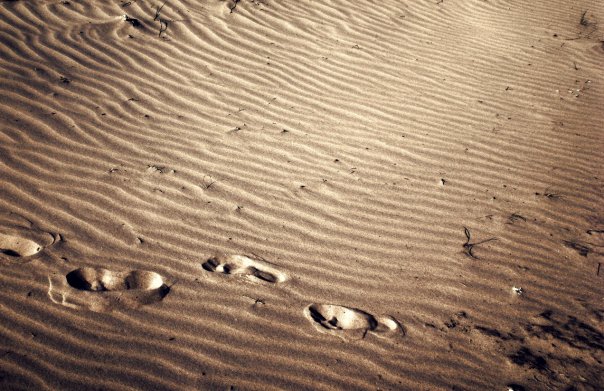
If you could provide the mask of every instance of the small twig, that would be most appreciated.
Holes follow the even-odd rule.
[[[578,40],[583,38],[590,39],[593,33],[597,31],[598,29],[597,21],[593,22],[587,18],[587,10],[582,13],[579,24],[586,29],[593,27],[585,33],[585,31],[578,33],[577,37],[571,38],[566,38],[565,41]]]
[[[588,10],[584,11],[582,15],[580,20],[580,24],[583,26],[588,26],[590,23],[588,19],[586,17],[587,11]]]
[[[166,0],[161,6],[157,7],[154,19],[152,20],[156,21],[159,18],[161,10],[162,10],[164,6],[167,2],[169,0]]]
[[[230,8],[230,13],[234,13],[233,12],[237,6],[237,4],[241,1],[239,0],[233,0],[233,4]]]
[[[514,221],[519,221],[521,220],[525,222],[528,220],[523,216],[519,214],[515,213],[514,213],[510,215],[509,220],[512,223],[516,222]]]
[[[160,27],[158,37],[161,37],[161,34],[167,30],[168,26],[168,21],[163,19],[161,19],[159,20],[160,24]]]
[[[215,180],[210,182],[209,184],[206,184],[205,179],[205,175],[203,179],[202,178],[203,183],[203,187],[204,186],[206,190],[209,189],[211,189],[209,188],[217,182]]]
[[[467,239],[466,243],[464,244],[464,248],[467,244],[468,246],[471,239],[471,233],[467,227],[464,227],[464,232]]]
[[[479,259],[478,257],[473,254],[473,251],[474,247],[491,241],[497,240],[498,239],[494,238],[487,239],[483,241],[475,243],[470,243],[471,239],[471,233],[469,229],[465,227],[464,228],[464,232],[467,239],[463,246],[465,250],[465,254],[474,259]]]
[[[562,242],[565,246],[575,250],[582,256],[587,257],[588,255],[592,250],[591,248],[581,243],[580,243],[573,241],[566,241],[566,240]]]
[[[547,189],[543,194],[546,197],[551,200],[554,200],[562,198],[562,196],[558,194],[549,192]],[[540,195],[542,194],[537,192],[536,195]]]
[[[597,271],[596,275],[599,276],[600,272],[601,264],[601,262],[598,262]]]
[[[128,15],[123,15],[124,22],[125,21],[129,23],[134,27],[141,27],[142,25],[138,19],[129,17]]]
[[[260,304],[266,305],[266,303],[264,299],[250,296],[246,295],[244,295],[242,296],[250,299],[255,301],[254,302],[253,306]]]
[[[140,0],[133,0],[125,2],[122,6],[122,8],[125,8],[133,4],[138,2]]]

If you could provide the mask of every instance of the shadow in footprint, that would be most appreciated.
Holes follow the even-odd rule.
[[[232,275],[237,275],[244,276],[253,281],[273,283],[280,283],[287,279],[286,275],[270,265],[266,261],[255,259],[240,255],[231,255],[227,256],[222,256],[214,257],[209,259],[201,265],[203,269],[209,272],[214,272]]]
[[[362,339],[369,333],[382,337],[392,337],[397,335],[404,336],[405,332],[400,323],[390,316],[386,316],[376,317],[368,313],[361,310],[337,305],[321,304],[312,304],[304,309],[305,316],[310,320],[318,331],[338,336],[346,340],[357,339]]]
[[[40,252],[44,247],[32,240],[17,236],[4,234],[0,234],[0,253],[8,256],[17,258],[22,257],[27,257],[32,256]]]
[[[137,270],[124,272],[117,272],[100,268],[80,268],[67,273],[62,279],[49,277],[49,289],[48,294],[52,301],[73,308],[86,308],[96,311],[103,311],[110,310],[116,307],[135,307],[160,301],[170,292],[170,288],[165,282],[162,276],[154,272]]]

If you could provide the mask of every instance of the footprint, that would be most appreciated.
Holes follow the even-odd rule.
[[[254,259],[240,255],[230,255],[228,256],[219,256],[211,258],[202,264],[202,268],[210,272],[216,272],[226,274],[239,275],[244,276],[253,281],[259,281],[273,283],[278,283],[283,282],[287,279],[286,275],[270,265],[266,261]]]
[[[0,233],[0,253],[8,256],[17,258],[20,257],[28,257],[39,253],[43,248],[43,246],[35,242],[35,241],[18,236],[3,234]]]
[[[72,271],[66,275],[66,279],[69,285],[79,290],[96,291],[142,290],[144,291],[157,289],[164,286],[163,278],[158,274],[154,272],[144,271],[134,271],[123,273],[103,269],[85,268],[81,268]]]
[[[338,336],[346,340],[363,339],[368,332],[381,337],[405,336],[405,332],[401,324],[396,320],[389,316],[376,317],[361,310],[337,305],[319,304],[312,304],[304,309],[304,314],[313,324],[318,331]]]
[[[49,289],[48,294],[52,301],[73,308],[86,308],[97,312],[108,311],[118,307],[136,307],[160,301],[169,293],[170,288],[165,282],[162,276],[154,272],[137,270],[124,272],[118,272],[100,268],[86,268],[74,269],[65,275],[49,275]]]

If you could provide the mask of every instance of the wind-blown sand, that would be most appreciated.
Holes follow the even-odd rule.
[[[604,137],[604,6],[600,0],[280,1],[275,0],[207,1],[130,1],[16,1],[0,1],[0,389],[63,390],[225,390],[494,390],[599,389],[604,382]]]

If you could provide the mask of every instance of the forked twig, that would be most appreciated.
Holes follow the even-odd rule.
[[[163,8],[168,1],[169,0],[165,0],[161,5],[156,8],[156,12],[153,20],[155,21],[159,21],[160,25],[158,37],[162,38],[161,37],[162,33],[163,33],[167,30],[168,26],[168,20],[160,18],[160,15]]]
[[[474,259],[479,259],[478,257],[473,254],[473,251],[474,247],[491,241],[497,240],[497,238],[493,238],[487,239],[483,241],[475,243],[470,243],[471,239],[471,234],[470,230],[466,227],[464,227],[464,232],[467,239],[463,246],[465,250],[464,253],[468,256]]]

